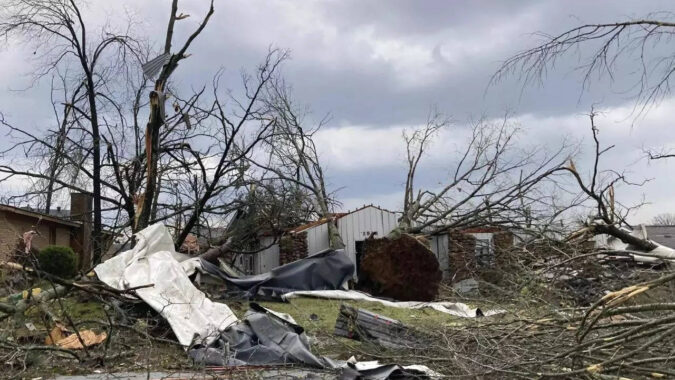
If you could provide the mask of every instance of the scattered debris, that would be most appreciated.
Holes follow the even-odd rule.
[[[98,334],[91,330],[81,330],[76,334],[69,330],[63,325],[58,322],[45,339],[45,345],[55,345],[65,349],[70,349],[77,350],[96,345],[102,343],[107,339],[107,335],[105,332]]]
[[[477,295],[479,290],[479,285],[477,281],[473,278],[469,278],[456,283],[452,286],[456,293],[461,296]]]
[[[365,256],[360,260],[358,288],[376,296],[381,296],[402,301],[431,301],[437,296],[442,274],[438,262],[432,251],[416,238],[408,234],[403,234],[396,238],[369,239],[365,240]]]
[[[346,362],[337,361],[315,355],[310,351],[308,340],[302,327],[296,324],[293,319],[265,308],[252,302],[243,320],[225,330],[219,339],[208,345],[193,346],[187,353],[197,363],[209,366],[266,365],[285,365],[300,364],[321,369],[332,369],[342,379],[378,379],[401,378],[400,375],[416,376],[414,378],[426,378],[440,376],[424,365],[404,367],[397,365],[382,365],[377,362],[359,362],[352,358]]]
[[[397,349],[398,348],[420,349],[428,346],[428,338],[410,328],[399,321],[380,315],[364,309],[357,309],[347,305],[342,304],[335,325],[335,335],[341,336],[357,340],[373,342],[384,347]]]
[[[147,79],[154,80],[159,73],[163,66],[167,64],[171,58],[171,54],[165,53],[156,57],[142,65],[142,70]]]
[[[287,293],[281,297],[285,300],[300,297],[309,297],[329,299],[376,302],[389,307],[401,308],[420,309],[429,308],[451,315],[459,317],[470,318],[485,316],[490,316],[503,313],[507,311],[499,309],[483,311],[477,308],[472,308],[463,303],[449,302],[415,302],[411,301],[405,302],[396,302],[374,297],[366,293],[357,291],[333,290],[326,290],[324,291],[299,291]]]
[[[196,235],[192,234],[188,234],[180,248],[180,252],[190,255],[199,253],[200,247],[198,239]]]
[[[39,232],[32,230],[28,231],[23,234],[23,242],[25,246],[25,254],[29,254],[31,252],[32,242],[32,241],[35,236],[39,236]]]
[[[152,284],[155,286],[136,289],[136,294],[168,321],[179,342],[184,346],[189,346],[194,339],[207,340],[214,339],[227,327],[235,323],[238,319],[226,304],[213,302],[192,284],[182,266],[174,257],[175,253],[172,237],[163,224],[155,224],[137,233],[138,242],[134,248],[120,254],[97,266],[95,271],[99,279],[110,287],[121,290]]]

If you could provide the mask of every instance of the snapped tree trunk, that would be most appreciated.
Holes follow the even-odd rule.
[[[329,244],[330,248],[335,249],[344,249],[345,245],[342,239],[338,229],[336,220],[329,220],[327,224],[328,231],[329,237]]]
[[[215,247],[211,248],[204,253],[199,256],[202,259],[210,262],[217,265],[218,263],[218,259],[226,254],[230,249],[232,242],[232,238],[228,238],[225,243]]]
[[[606,234],[615,237],[619,239],[623,242],[634,246],[641,250],[648,252],[658,247],[657,245],[650,241],[632,235],[628,232],[619,228],[614,225],[608,225],[601,224],[593,226],[593,232],[597,234]]]

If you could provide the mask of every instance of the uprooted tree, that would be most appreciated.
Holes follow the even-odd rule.
[[[407,234],[431,234],[454,229],[491,226],[501,226],[514,230],[524,230],[541,233],[553,228],[556,219],[581,200],[576,196],[563,201],[556,196],[556,176],[563,172],[563,166],[573,152],[570,144],[565,143],[550,152],[542,148],[522,148],[517,145],[518,131],[506,118],[500,122],[482,120],[460,131],[469,132],[468,140],[456,154],[450,154],[454,161],[449,162],[449,176],[433,186],[418,186],[421,164],[433,140],[445,129],[450,127],[450,119],[433,109],[424,126],[403,134],[406,149],[407,169],[402,213],[398,227],[372,249],[367,251],[360,268],[369,291],[408,300],[413,294],[420,299],[430,300],[436,294],[441,278],[438,262],[434,259],[435,265],[413,265],[395,270],[383,269],[383,262],[425,263],[432,256],[425,244]]]

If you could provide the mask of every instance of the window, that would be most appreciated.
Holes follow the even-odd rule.
[[[254,255],[250,254],[242,254],[237,258],[235,267],[240,270],[246,274],[254,274]]]
[[[475,256],[477,267],[481,268],[492,267],[494,264],[495,259],[493,241],[491,236],[489,237],[476,237],[475,244]]]
[[[54,245],[56,244],[56,227],[54,226],[50,226],[49,231],[49,244]]]

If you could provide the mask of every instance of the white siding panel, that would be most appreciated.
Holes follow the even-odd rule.
[[[280,265],[279,244],[277,243],[272,245],[264,250],[257,253],[255,260],[254,274],[259,274],[268,272],[273,269]],[[260,244],[263,246],[267,246],[274,242],[274,237],[262,237],[260,240]]]
[[[356,241],[364,240],[373,232],[377,232],[376,237],[381,238],[389,234],[397,225],[398,216],[392,212],[381,210],[376,207],[369,206],[346,215],[337,220],[338,229],[345,245],[345,251],[352,261],[356,261],[356,254],[355,245]],[[308,254],[313,254],[329,248],[328,230],[327,224],[307,229]]]
[[[441,270],[443,275],[443,279],[447,279],[450,272],[449,253],[448,234],[443,234],[441,235],[437,235],[431,236],[430,241],[430,247],[439,262],[439,266]]]
[[[309,229],[307,231],[307,247],[308,255],[314,254],[329,248],[329,242],[328,229],[326,223]]]

